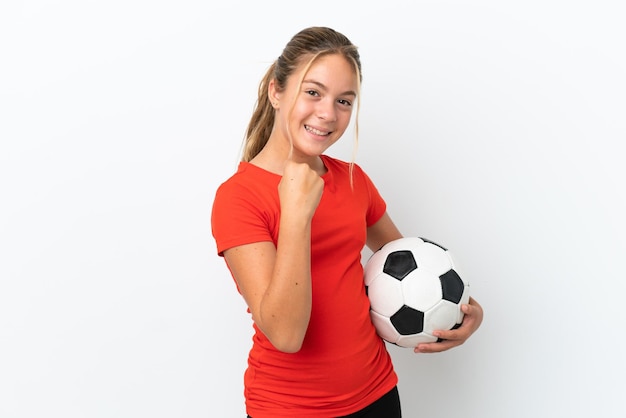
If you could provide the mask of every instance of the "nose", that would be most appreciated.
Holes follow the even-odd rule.
[[[328,100],[323,100],[318,103],[316,110],[317,117],[323,120],[328,121],[336,121],[336,113],[335,100]]]

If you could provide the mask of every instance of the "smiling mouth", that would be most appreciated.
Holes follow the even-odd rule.
[[[327,132],[318,130],[307,125],[304,125],[306,131],[307,131],[316,135],[321,136],[327,136],[331,134],[332,132],[333,131],[329,131]]]

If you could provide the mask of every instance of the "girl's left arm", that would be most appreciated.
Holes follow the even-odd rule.
[[[375,251],[379,250],[385,244],[393,240],[402,238],[402,235],[391,219],[387,212],[373,225],[367,228],[367,239],[366,244],[370,250]]]

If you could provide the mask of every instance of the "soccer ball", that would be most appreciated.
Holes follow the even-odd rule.
[[[370,313],[372,321],[379,335],[386,341],[402,347],[416,347],[419,343],[441,341],[431,333],[436,330],[447,330],[457,328],[463,320],[461,305],[469,302],[469,282],[458,274],[450,254],[444,247],[423,238],[407,237],[389,242],[371,256],[364,266],[364,280],[371,307]]]

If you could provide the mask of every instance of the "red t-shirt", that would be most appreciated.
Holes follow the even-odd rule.
[[[353,166],[353,189],[350,184],[349,164],[326,156],[321,156],[328,172],[322,176],[325,184],[321,200],[312,220],[311,235],[312,313],[301,351],[289,354],[276,350],[262,332],[253,324],[255,332],[244,379],[247,413],[254,418],[343,416],[358,411],[376,400],[394,387],[398,380],[384,342],[377,336],[369,315],[369,302],[364,289],[361,253],[366,241],[366,228],[379,220],[387,208],[384,201],[371,181],[358,165]],[[213,205],[212,228],[219,256],[228,248],[255,242],[270,241],[277,243],[280,212],[278,185],[282,177],[243,161],[235,174],[218,188]]]

